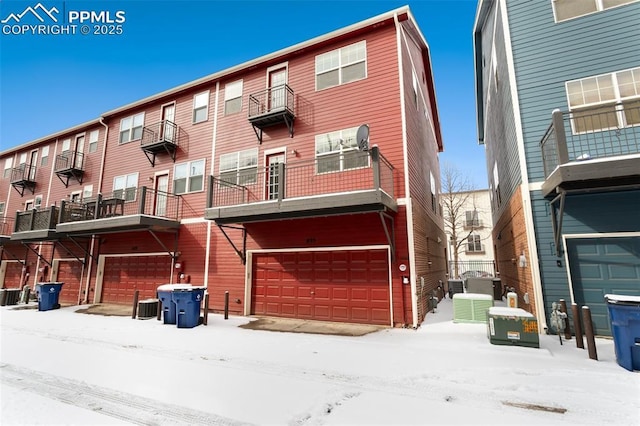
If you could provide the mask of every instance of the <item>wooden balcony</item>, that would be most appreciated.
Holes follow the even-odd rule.
[[[58,221],[59,211],[59,207],[52,206],[47,208],[16,212],[15,224],[13,232],[11,235],[11,240],[27,242],[34,241],[46,241],[60,238],[56,231],[56,226]]]
[[[614,105],[595,109],[569,112],[553,111],[552,122],[540,143],[544,166],[545,180],[541,188],[545,197],[554,196],[560,192],[572,193],[628,189],[640,187],[640,102]]]
[[[168,120],[164,120],[144,127],[141,142],[141,148],[152,166],[155,166],[156,155],[165,154],[169,155],[173,162],[175,162],[178,145],[179,134],[180,128],[174,123]]]
[[[393,167],[379,152],[378,147],[374,147],[368,152],[352,151],[345,155],[307,161],[294,162],[261,169],[251,169],[238,174],[216,176],[209,179],[208,199],[204,217],[219,224],[243,223],[357,213],[397,211],[397,203],[394,194]]]
[[[273,126],[282,125],[286,125],[289,131],[290,137],[293,137],[295,116],[294,111],[294,91],[287,85],[286,84],[268,88],[262,91],[254,93],[249,96],[249,108],[248,119],[253,127],[259,142],[262,143],[263,129]]]

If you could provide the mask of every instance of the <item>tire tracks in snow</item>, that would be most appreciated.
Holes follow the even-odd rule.
[[[240,426],[249,424],[214,414],[183,407],[131,394],[89,384],[79,381],[9,364],[3,363],[0,366],[0,381],[4,384],[73,406],[92,411],[133,424],[142,425],[214,425]]]

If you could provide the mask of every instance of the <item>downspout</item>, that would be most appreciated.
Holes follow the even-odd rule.
[[[510,35],[510,30],[506,2],[501,0],[500,5],[504,30],[507,61],[511,77],[510,80],[510,87],[513,99],[513,106],[515,114],[515,124],[518,142],[523,142],[517,144],[521,172],[522,182],[521,194],[525,219],[525,224],[530,261],[529,262],[534,293],[536,310],[535,314],[540,331],[546,330],[547,328],[543,297],[538,253],[533,222],[533,217],[528,175],[524,145],[524,137],[521,118],[517,88],[515,81],[515,68]]]
[[[219,93],[220,81],[216,81],[215,107],[214,112],[215,110],[213,125],[213,130],[211,148],[210,175],[213,175],[214,171],[215,154],[215,150],[217,138],[218,111]],[[211,240],[212,225],[211,220],[207,220],[207,234],[205,252],[204,279],[204,287],[208,289],[208,279],[210,262]]]
[[[410,194],[408,162],[407,132],[406,123],[406,108],[404,98],[404,89],[402,55],[402,36],[401,38],[402,29],[396,12],[394,15],[394,23],[396,28],[396,32],[398,63],[399,78],[402,133],[403,151],[403,162],[405,181],[405,206],[407,218],[407,234],[409,258],[409,274],[411,293],[412,327],[415,329],[418,325],[417,302],[416,294],[417,290],[415,268],[415,258],[413,232],[413,223],[412,204]],[[401,301],[402,311],[402,318],[404,324],[406,312],[404,298],[403,296]],[[400,281],[401,290],[401,294],[404,295],[404,284]]]
[[[93,258],[91,257],[94,253],[97,238],[94,233],[91,238],[90,248],[89,251],[90,255],[88,259],[87,277],[86,278],[84,303],[89,303],[89,291],[90,287],[93,264]],[[104,121],[104,117],[100,117],[100,123],[105,129],[104,141],[103,146],[103,151],[101,161],[99,179],[98,188],[95,190],[99,193],[103,192],[102,191],[102,183],[104,171],[104,167],[106,155],[109,127]],[[94,303],[96,302],[95,298],[96,296],[94,293]]]

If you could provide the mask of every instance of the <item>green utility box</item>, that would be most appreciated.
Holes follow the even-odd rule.
[[[490,343],[498,345],[509,345],[539,348],[539,340],[537,320],[534,315],[520,308],[496,307],[492,307],[488,311],[487,332]]]
[[[493,306],[493,298],[491,295],[470,293],[459,293],[453,295],[453,322],[485,323],[487,320],[487,310]]]

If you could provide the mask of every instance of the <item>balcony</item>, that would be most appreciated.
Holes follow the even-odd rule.
[[[217,176],[209,179],[209,189],[205,219],[214,220],[217,224],[244,223],[286,219],[371,212],[397,211],[397,204],[394,196],[393,167],[379,152],[378,147],[374,147],[368,152],[353,151],[344,156],[295,162],[260,169],[256,168],[239,174]]]
[[[295,115],[294,112],[294,91],[287,85],[286,84],[268,88],[262,91],[254,93],[249,96],[249,106],[248,119],[253,127],[259,142],[262,143],[262,139],[263,129],[272,126],[285,124],[289,131],[290,137],[293,137]]]
[[[4,244],[5,242],[9,241],[14,229],[14,219],[7,217],[0,217],[0,246]]]
[[[154,190],[143,186],[139,188],[131,188],[124,191],[116,191],[111,194],[100,194],[94,198],[86,199],[81,202],[63,202],[60,208],[60,218],[56,229],[58,233],[73,236],[147,230],[160,232],[177,230],[180,225],[179,213],[180,203],[180,197],[169,193]]]
[[[479,219],[475,219],[471,220],[465,220],[463,224],[463,228],[466,229],[475,229],[482,228],[483,226],[482,221]]]
[[[81,152],[66,151],[56,156],[54,168],[54,171],[62,183],[68,188],[69,180],[72,178],[78,181],[82,185],[84,173],[84,154]]]
[[[59,237],[56,231],[56,226],[58,222],[59,208],[55,206],[52,206],[47,208],[16,212],[15,224],[13,232],[11,235],[11,240],[24,241],[22,242],[55,240]]]
[[[558,192],[578,192],[611,190],[640,187],[640,102],[575,112],[562,112],[557,110],[552,113],[552,122],[540,143],[544,167],[545,180],[542,186],[542,192],[545,197],[554,195]]]
[[[36,181],[36,166],[29,165],[25,164],[21,164],[19,167],[13,168],[11,170],[10,182],[13,188],[20,193],[21,197],[24,195],[24,190],[26,189],[30,190],[33,195],[35,191]]]
[[[144,127],[141,142],[141,148],[152,166],[154,168],[157,154],[167,153],[170,156],[173,162],[175,162],[179,136],[179,127],[174,123],[168,120],[164,120]]]

